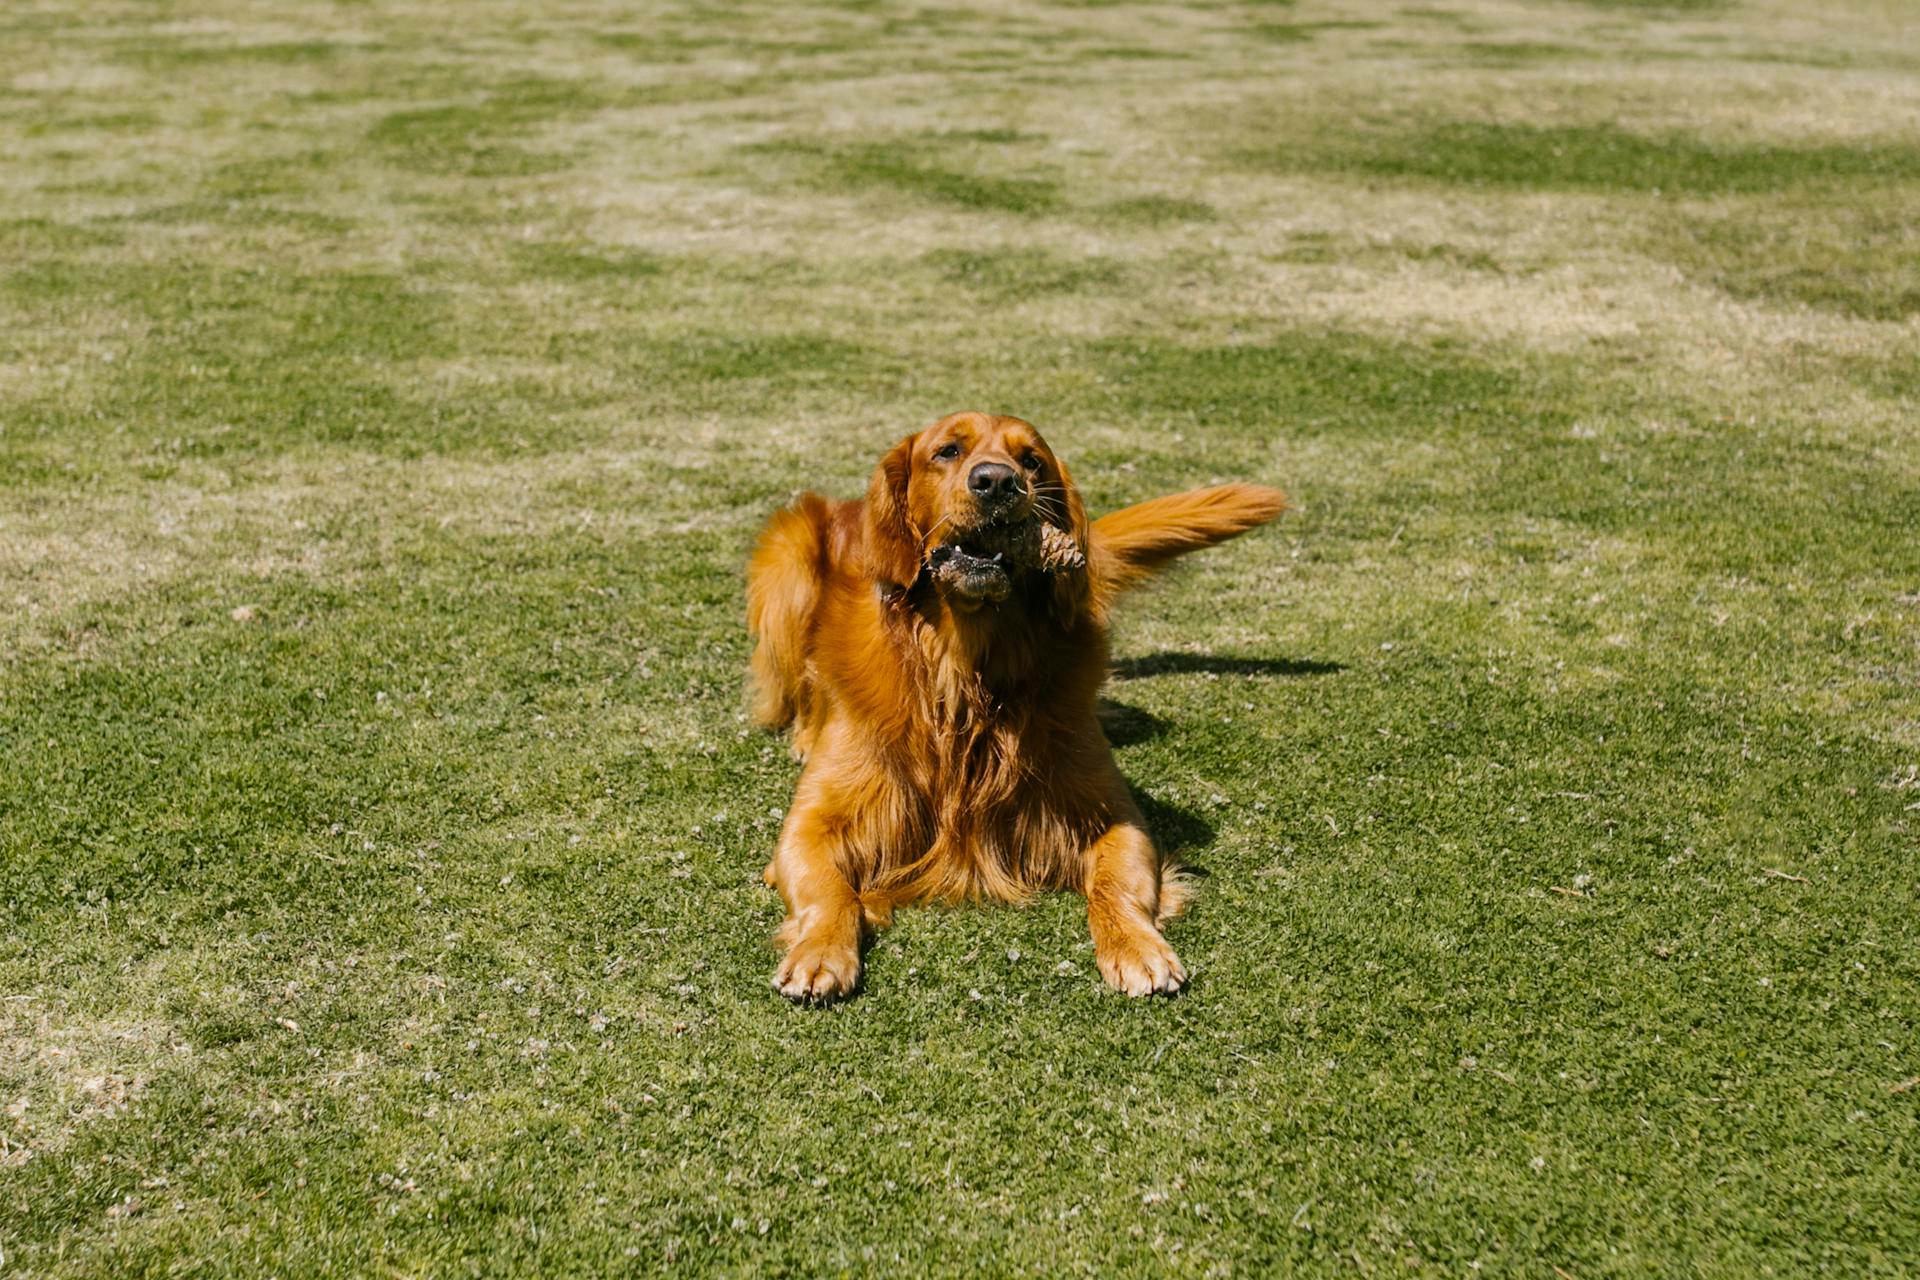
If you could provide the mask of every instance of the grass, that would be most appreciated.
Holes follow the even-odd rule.
[[[1920,581],[1915,564],[1920,47],[1898,6],[1615,2],[1137,6],[671,8],[640,21],[589,7],[192,2],[153,9],[101,1],[0,13],[0,254],[0,1249],[10,1273],[47,1276],[612,1273],[1902,1275],[1920,1268],[1920,879]],[[764,515],[802,486],[850,495],[896,435],[961,405],[1028,415],[1073,465],[1094,510],[1225,477],[1280,483],[1300,504],[1278,527],[1200,558],[1125,612],[1108,696],[1111,737],[1161,841],[1207,872],[1196,908],[1171,933],[1196,982],[1178,1001],[1134,1004],[1101,988],[1076,902],[907,913],[873,948],[865,992],[833,1010],[791,1009],[767,990],[779,904],[758,881],[796,770],[744,717],[740,565]]]
[[[1718,145],[1683,135],[1645,136],[1610,125],[1542,125],[1474,122],[1422,127],[1400,133],[1339,139],[1325,152],[1275,158],[1310,169],[1346,169],[1390,179],[1425,179],[1451,185],[1692,195],[1774,193],[1803,186],[1822,186],[1878,177],[1907,184],[1920,177],[1920,148],[1905,145],[1739,146]]]

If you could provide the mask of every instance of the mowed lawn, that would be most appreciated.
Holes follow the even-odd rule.
[[[0,1256],[5,1275],[989,1274],[1914,1275],[1920,1263],[1920,24],[1903,0],[907,5],[14,0],[0,10]],[[768,988],[780,903],[759,881],[798,767],[745,719],[742,564],[760,520],[802,487],[850,496],[898,435],[962,406],[1027,416],[1071,464],[1095,511],[1222,478],[1278,483],[1298,510],[1131,600],[1117,630],[1110,733],[1160,840],[1207,874],[1194,910],[1169,933],[1195,977],[1183,998],[1135,1003],[1101,986],[1078,899],[906,913],[872,948],[864,992],[833,1009],[792,1008]]]

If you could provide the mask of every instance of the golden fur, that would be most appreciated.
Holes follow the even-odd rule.
[[[836,503],[810,492],[769,520],[747,571],[756,719],[770,728],[790,728],[804,769],[766,877],[788,904],[775,987],[792,998],[832,999],[849,993],[859,980],[861,941],[902,903],[979,898],[1019,901],[1040,890],[1069,889],[1085,894],[1099,969],[1109,983],[1133,995],[1177,992],[1187,975],[1157,926],[1180,909],[1188,891],[1153,844],[1096,719],[1096,693],[1108,670],[1107,615],[1117,596],[1180,554],[1222,541],[1279,515],[1285,497],[1262,485],[1230,484],[1151,500],[1089,522],[1067,471],[1031,424],[1012,418],[961,412],[901,441],[879,462],[864,499]],[[1065,532],[1084,553],[1063,564],[1022,557],[1017,535],[1037,521]]]

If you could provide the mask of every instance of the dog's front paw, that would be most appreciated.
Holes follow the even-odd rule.
[[[1130,996],[1141,997],[1157,994],[1172,995],[1181,990],[1187,982],[1187,973],[1174,951],[1158,932],[1148,927],[1096,940],[1096,959],[1099,970],[1108,984]]]
[[[772,984],[782,994],[793,1000],[831,1001],[851,994],[859,980],[861,964],[857,946],[839,941],[803,937],[789,949],[778,968]]]

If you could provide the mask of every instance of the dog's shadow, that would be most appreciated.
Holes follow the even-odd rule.
[[[1266,676],[1292,678],[1333,674],[1346,670],[1345,664],[1307,659],[1282,659],[1167,651],[1116,661],[1110,671],[1116,681],[1123,682],[1166,674],[1208,673],[1216,675]],[[1098,705],[1098,720],[1108,740],[1115,747],[1129,746],[1162,736],[1173,727],[1167,720],[1136,706],[1102,697]]]
[[[1159,800],[1130,783],[1129,789],[1155,843],[1162,853],[1172,855],[1210,844],[1216,832],[1216,828],[1196,812]],[[1162,735],[1171,728],[1167,721],[1141,709],[1103,699],[1100,706],[1100,720],[1111,744],[1123,746]],[[1183,862],[1183,871],[1204,877],[1206,869]]]
[[[1111,674],[1120,682],[1166,674],[1210,673],[1217,675],[1263,676],[1292,678],[1332,674],[1345,670],[1344,664],[1316,660],[1268,658],[1169,651],[1114,662]],[[1166,854],[1175,855],[1211,844],[1217,829],[1198,812],[1161,801],[1134,786],[1133,794],[1156,844]],[[1168,720],[1138,707],[1103,697],[1099,706],[1099,720],[1110,743],[1118,748],[1163,736],[1175,727]],[[1207,876],[1206,868],[1184,861],[1182,870],[1191,875]]]
[[[1129,746],[1162,736],[1172,727],[1168,721],[1152,713],[1131,705],[1101,698],[1098,708],[1098,716],[1101,727],[1111,745],[1117,747]]]
[[[1133,797],[1145,820],[1149,832],[1162,854],[1175,855],[1211,844],[1217,829],[1197,812],[1162,801],[1133,786]],[[1206,876],[1205,869],[1183,860],[1182,869],[1194,875]]]
[[[1166,674],[1207,673],[1222,675],[1297,677],[1333,674],[1345,670],[1344,664],[1317,660],[1251,657],[1172,651],[1165,651],[1138,657],[1118,660],[1112,664],[1111,671],[1115,680],[1124,681]]]

